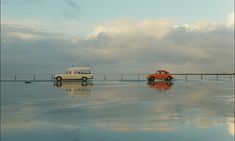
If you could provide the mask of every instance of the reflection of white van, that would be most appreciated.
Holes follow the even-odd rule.
[[[57,81],[68,80],[78,80],[87,81],[89,79],[93,79],[93,75],[92,74],[89,66],[74,66],[70,68],[69,68],[66,73],[62,74],[57,74],[54,76],[54,80],[55,78]]]
[[[93,87],[93,83],[89,82],[78,82],[72,81],[74,82],[69,81],[65,82],[61,81],[58,81],[54,83],[54,86],[61,89],[66,90],[64,91],[68,92],[68,95],[73,96],[90,96],[92,87]]]

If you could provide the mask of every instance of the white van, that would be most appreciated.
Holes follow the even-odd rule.
[[[60,74],[56,74],[54,77],[54,79],[58,81],[67,80],[78,80],[87,81],[89,79],[93,79],[93,74],[92,74],[89,66],[72,66],[72,67],[68,69],[66,73]]]

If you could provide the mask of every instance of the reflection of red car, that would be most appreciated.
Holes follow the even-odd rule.
[[[172,82],[166,81],[158,81],[154,82],[149,82],[148,85],[152,88],[162,91],[166,91],[170,89],[171,89],[171,88],[173,84]]]
[[[159,79],[169,81],[174,78],[173,77],[169,72],[168,72],[164,70],[158,70],[157,72],[153,74],[149,74],[147,77],[148,80],[150,81],[154,81],[155,79]]]

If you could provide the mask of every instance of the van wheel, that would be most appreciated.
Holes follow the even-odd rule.
[[[61,76],[57,76],[56,79],[58,81],[62,81],[62,77]]]
[[[151,82],[155,80],[155,78],[153,77],[151,77],[147,80]]]
[[[82,77],[82,81],[87,81],[87,77]]]
[[[82,86],[87,86],[87,83],[82,83]]]
[[[57,87],[61,87],[62,86],[62,82],[57,82],[56,85]]]

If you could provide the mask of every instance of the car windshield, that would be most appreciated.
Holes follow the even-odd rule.
[[[168,72],[164,71],[157,71],[158,74],[170,74]]]

